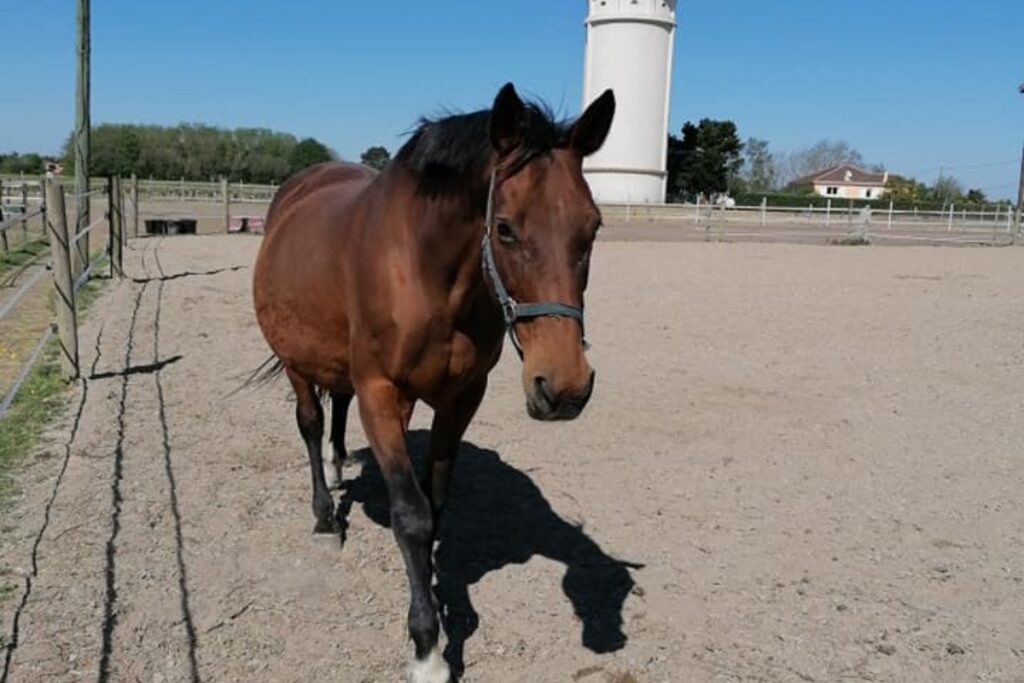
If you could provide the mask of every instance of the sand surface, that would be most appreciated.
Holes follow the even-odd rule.
[[[585,414],[573,424],[538,424],[526,417],[516,356],[507,349],[462,451],[436,557],[447,614],[448,655],[464,664],[466,682],[869,681],[1024,681],[1024,324],[1022,252],[1016,249],[858,248],[757,244],[603,242],[596,249],[587,308],[597,391]],[[268,354],[252,315],[248,282],[259,239],[247,235],[132,240],[124,261],[132,279],[111,287],[82,326],[80,347],[90,376],[73,394],[69,410],[21,475],[22,495],[5,515],[0,579],[12,589],[0,609],[5,636],[17,625],[17,646],[9,649],[10,681],[400,681],[410,648],[405,639],[406,579],[387,521],[386,496],[353,410],[342,499],[349,530],[343,549],[313,545],[308,469],[286,383],[227,396]],[[414,417],[413,452],[422,452],[430,411],[421,405]]]

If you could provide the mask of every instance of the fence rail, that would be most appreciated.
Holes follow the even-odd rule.
[[[1013,208],[1004,204],[958,206],[954,203],[941,210],[897,209],[883,197],[873,207],[859,208],[841,200],[828,200],[823,207],[810,202],[804,207],[769,206],[767,198],[758,206],[737,206],[681,204],[606,204],[601,207],[606,221],[629,224],[642,222],[687,224],[703,228],[765,230],[786,227],[817,228],[828,233],[845,228],[852,230],[865,222],[871,234],[888,235],[888,239],[899,240],[898,231],[963,233],[1000,231],[1012,240],[1017,240]],[[278,185],[219,181],[152,180],[132,178],[127,190],[131,204],[137,211],[141,202],[221,203],[224,207],[225,230],[230,222],[232,205],[268,204],[278,189]],[[41,197],[41,187],[38,182],[26,181],[28,202]],[[138,234],[137,216],[131,228],[134,236]]]
[[[998,205],[973,210],[957,209],[955,204],[941,211],[897,210],[883,201],[876,207],[852,208],[848,206],[802,207],[741,206],[681,204],[605,205],[601,207],[605,222],[621,225],[648,224],[680,225],[721,232],[748,230],[751,236],[781,235],[778,230],[793,229],[805,237],[814,230],[827,234],[850,232],[892,240],[964,241],[963,236],[975,241],[996,242],[1015,241],[1014,210]]]
[[[223,201],[223,186],[221,181],[199,181],[139,179],[132,179],[133,186],[137,183],[139,197],[144,200],[159,200],[193,202],[208,202]],[[241,182],[232,182],[228,184],[229,198],[232,202],[243,203],[269,203],[280,186],[271,184],[256,184]],[[0,181],[8,186],[26,183],[29,198],[38,202],[42,197],[42,191],[39,181],[15,179],[9,177]],[[94,178],[90,185],[101,187],[106,182],[106,178]]]
[[[93,272],[97,259],[89,254],[85,263],[77,263],[73,256],[75,245],[105,223],[109,230],[108,249],[112,277],[122,277],[122,247],[126,236],[121,224],[123,214],[124,198],[119,179],[110,179],[98,189],[87,193],[89,197],[104,195],[109,203],[106,214],[80,231],[69,230],[67,217],[66,198],[76,196],[66,192],[61,180],[50,180],[37,184],[43,192],[41,199],[42,205],[38,213],[42,215],[50,248],[50,264],[34,273],[0,308],[0,321],[13,311],[22,298],[49,272],[53,280],[55,309],[55,320],[46,329],[37,341],[10,388],[0,401],[0,418],[6,413],[43,349],[52,336],[56,335],[60,344],[62,374],[67,380],[79,377],[77,294]]]
[[[29,225],[31,220],[45,211],[45,202],[41,199],[30,202],[30,183],[23,182],[9,183],[0,180],[0,252],[4,258],[9,257],[11,250],[11,240],[9,233],[14,227],[20,227],[23,247],[29,243]],[[37,201],[41,205],[34,211],[30,206]]]

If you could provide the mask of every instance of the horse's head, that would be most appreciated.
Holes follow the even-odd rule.
[[[591,396],[595,373],[585,358],[582,312],[592,246],[602,219],[582,173],[582,159],[600,148],[608,133],[615,110],[615,97],[609,89],[593,102],[573,125],[559,131],[555,143],[546,150],[532,119],[543,115],[534,107],[523,103],[510,83],[498,93],[490,116],[490,140],[496,155],[496,179],[491,188],[493,206],[492,235],[493,260],[498,277],[522,309],[512,325],[523,355],[523,381],[529,415],[539,420],[572,419],[579,415]],[[523,315],[533,303],[546,305]]]

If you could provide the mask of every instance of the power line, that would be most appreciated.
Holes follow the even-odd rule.
[[[1018,163],[1017,158],[1008,160],[994,161],[952,165],[948,164],[937,164],[924,168],[920,167],[913,171],[898,174],[906,177],[923,176],[934,171],[938,171],[940,176],[945,175],[945,172],[959,170],[973,170],[978,169],[1012,165]]]

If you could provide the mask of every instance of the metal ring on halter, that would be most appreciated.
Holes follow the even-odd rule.
[[[502,313],[507,332],[519,356],[523,358],[523,350],[514,329],[514,324],[520,320],[547,316],[571,318],[577,320],[581,327],[583,347],[589,349],[585,334],[584,312],[582,308],[568,304],[556,302],[547,302],[520,304],[508,292],[498,272],[494,257],[491,235],[494,221],[494,197],[496,189],[497,171],[496,166],[491,173],[486,209],[484,234],[482,242],[482,268],[486,276],[490,281]]]

